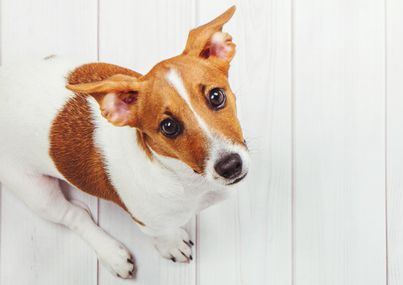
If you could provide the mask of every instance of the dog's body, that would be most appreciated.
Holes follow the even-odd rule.
[[[68,181],[76,186],[82,186],[65,178],[72,174],[59,172],[50,154],[52,129],[55,119],[62,114],[67,103],[77,100],[77,96],[65,89],[65,76],[78,65],[57,57],[47,60],[43,60],[22,65],[13,65],[12,68],[3,67],[0,72],[0,128],[2,132],[0,139],[0,179],[7,188],[16,192],[19,197],[30,205],[35,204],[40,213],[48,215],[47,208],[61,197],[56,196],[42,197],[34,185],[41,184],[57,187],[55,178]],[[88,145],[93,145],[103,154],[105,171],[112,173],[118,170],[118,175],[112,175],[114,188],[118,193],[104,185],[86,191],[99,197],[110,200],[122,206],[119,197],[125,202],[126,207],[134,210],[129,212],[140,225],[140,229],[151,235],[159,235],[161,231],[179,228],[185,224],[200,210],[208,206],[225,195],[226,190],[212,191],[214,186],[191,180],[184,175],[179,177],[163,167],[157,160],[151,161],[136,142],[137,133],[128,127],[116,128],[101,117],[96,101],[91,96],[81,97],[77,104],[83,103],[80,108],[92,111],[90,121],[79,117],[72,118],[71,131],[75,133],[70,139],[75,140],[81,136],[89,136],[88,140],[81,142]],[[72,161],[80,150],[72,147],[66,154]],[[83,121],[92,125],[96,133],[92,134],[82,127]],[[63,215],[63,207],[57,214]],[[117,271],[120,276],[126,276],[121,272]],[[41,90],[41,92],[31,92],[31,90]],[[89,169],[91,173],[97,170]],[[80,165],[75,166],[79,171]],[[104,172],[96,175],[103,176]],[[24,85],[24,90],[19,89]],[[63,133],[67,130],[59,130]]]
[[[15,168],[17,177],[9,177],[15,181],[25,172],[39,174],[66,180],[83,191],[114,202],[124,207],[119,197],[125,199],[127,207],[135,209],[129,213],[143,218],[137,222],[152,228],[152,224],[161,223],[168,227],[184,225],[195,213],[211,203],[204,199],[207,189],[217,188],[217,186],[203,184],[197,187],[198,183],[192,173],[191,181],[187,181],[186,175],[179,177],[171,173],[156,160],[150,160],[137,142],[137,133],[130,128],[116,128],[103,119],[98,110],[98,105],[91,96],[76,96],[64,88],[65,77],[79,65],[68,59],[57,57],[20,65],[13,65],[11,69],[6,66],[1,69],[0,102],[0,128],[2,132],[0,139],[0,166],[9,169]],[[102,166],[104,173],[99,173],[94,166],[81,169],[82,165],[74,162],[85,153],[80,153],[84,147],[76,145],[80,143],[97,150],[104,156]],[[86,189],[86,185],[74,179],[74,175],[67,170],[60,172],[52,158],[61,152],[74,166],[74,171],[85,177],[92,177],[89,182],[97,182]],[[76,109],[88,110],[89,119],[67,114],[64,108],[69,104],[76,104]],[[112,189],[98,178],[106,175],[106,171],[113,173],[115,164],[120,174],[110,176],[117,180],[112,184],[120,186]],[[223,196],[226,191],[222,186],[221,191],[214,191],[214,195],[209,192],[209,200],[214,196]],[[59,135],[65,135],[70,142],[55,142],[58,138],[48,139]],[[58,116],[66,125],[60,123],[57,130],[51,131]],[[169,197],[153,192],[162,186]],[[75,147],[63,149],[61,147],[75,143]],[[192,185],[192,189],[184,190],[184,185]],[[125,198],[125,190],[131,193]],[[167,215],[175,209],[175,215]],[[86,149],[87,158],[91,151]],[[41,90],[41,92],[31,92],[31,90]],[[89,138],[80,141],[84,136]],[[20,90],[20,86],[24,86],[24,90]],[[96,131],[90,133],[89,128]],[[43,83],[43,77],[48,80]],[[88,175],[82,175],[85,170]],[[133,202],[128,202],[134,196]],[[146,204],[151,199],[153,203]],[[82,125],[87,122],[88,127]],[[146,197],[153,194],[155,197]],[[153,227],[162,227],[158,224]],[[68,134],[69,129],[73,134]],[[130,144],[126,147],[123,143]],[[114,154],[107,151],[113,150]],[[51,147],[53,141],[55,146]]]
[[[230,94],[220,103],[215,96],[213,103],[229,105],[220,114],[231,124],[223,128],[223,135],[216,128],[210,129],[210,110],[204,106],[204,100],[197,102],[190,96],[189,91],[198,77],[208,81],[222,77],[221,82],[215,84],[230,91],[225,79],[219,72],[227,73],[227,51],[220,49],[209,38],[232,16],[233,8],[209,24],[217,26],[207,33],[204,28],[195,34],[206,33],[208,38],[197,55],[202,53],[207,40],[216,50],[209,46],[208,55],[201,58],[190,56],[199,39],[189,41],[185,55],[170,59],[158,65],[146,76],[118,66],[98,63],[81,66],[57,57],[30,63],[2,67],[0,73],[0,180],[6,188],[15,192],[29,207],[48,220],[66,225],[80,235],[93,247],[100,259],[111,271],[124,279],[132,276],[134,268],[132,258],[126,248],[102,231],[92,220],[85,206],[65,200],[58,185],[58,179],[65,180],[85,192],[114,202],[126,210],[140,226],[143,232],[153,237],[157,248],[165,258],[185,262],[191,259],[191,242],[187,233],[182,228],[197,212],[224,198],[227,192],[226,185],[236,183],[246,175],[248,157],[238,122],[228,121],[234,114],[235,101]],[[154,97],[152,106],[143,107],[142,94]],[[212,54],[222,55],[226,62],[216,61],[206,62]],[[155,132],[153,120],[162,112],[160,129]],[[194,66],[196,74],[187,74],[187,66]],[[65,77],[70,88],[75,94],[65,89]],[[227,38],[219,44],[229,45]],[[219,125],[220,121],[216,119],[211,122]],[[217,91],[207,93],[217,96]]]

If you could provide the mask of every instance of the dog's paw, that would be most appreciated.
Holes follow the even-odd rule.
[[[104,245],[102,250],[97,252],[98,258],[103,265],[113,274],[121,278],[126,279],[135,277],[136,269],[134,260],[127,248],[123,245],[116,241],[111,241],[109,245]]]
[[[154,242],[156,247],[162,256],[168,259],[170,259],[174,262],[184,262],[188,263],[193,259],[192,255],[192,251],[191,247],[193,246],[193,242],[189,238],[189,236],[187,232],[181,228],[177,229],[168,235],[160,236],[154,238]]]

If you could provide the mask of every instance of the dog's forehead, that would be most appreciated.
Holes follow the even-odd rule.
[[[178,104],[185,103],[186,107],[191,110],[191,112],[197,115],[200,112],[207,111],[206,97],[203,90],[217,87],[224,88],[228,88],[227,77],[218,69],[202,60],[187,59],[189,57],[179,57],[165,63],[158,74],[158,76],[160,83],[160,89],[165,93],[171,94],[171,96],[165,96],[168,94],[162,94],[164,100],[168,100],[181,98],[183,100],[174,100],[174,102]]]
[[[184,55],[180,55],[163,61],[154,67],[154,74],[156,78],[164,79],[167,70],[174,69],[181,73],[182,79],[186,81],[191,81],[195,83],[201,81],[225,81],[227,78],[227,73],[221,69],[216,65],[207,60],[191,56]]]
[[[230,140],[239,142],[243,141],[242,136],[242,132],[236,115],[235,100],[227,81],[227,74],[218,67],[211,63],[205,60],[189,56],[179,56],[166,60],[156,65],[151,72],[154,81],[152,91],[154,94],[152,104],[162,112],[167,110],[179,119],[183,119],[185,127],[202,132],[203,136],[212,137],[219,135]],[[222,88],[226,90],[227,98],[226,108],[214,113],[209,106],[206,92],[215,88]]]
[[[227,80],[227,72],[221,69],[216,65],[206,60],[201,59],[197,59],[193,62],[194,61],[189,61],[185,59],[182,64],[177,64],[176,67],[178,70],[189,71],[184,73],[185,77],[194,78],[192,79],[198,78],[209,81],[209,80],[214,81],[220,81]]]
[[[152,120],[163,120],[167,115],[179,120],[184,124],[186,128],[198,129],[200,121],[197,120],[197,112],[193,109],[194,102],[194,98],[190,98],[194,92],[190,91],[192,85],[182,78],[182,74],[175,65],[169,64],[170,65],[161,64],[153,71],[154,73],[152,87],[150,96],[146,96],[149,98],[144,105],[146,114]]]
[[[151,72],[153,84],[152,85],[152,91],[155,100],[161,100],[162,105],[171,104],[176,104],[183,105],[184,102],[187,107],[191,107],[191,102],[196,103],[202,100],[205,104],[205,99],[200,91],[200,87],[227,87],[227,77],[223,72],[213,65],[203,60],[188,56],[178,56],[164,61],[156,65]]]

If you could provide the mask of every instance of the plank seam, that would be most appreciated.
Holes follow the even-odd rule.
[[[1,254],[2,252],[1,248],[2,244],[2,211],[1,209],[4,207],[1,207],[2,205],[2,194],[3,190],[2,187],[1,182],[0,180],[0,285],[2,282],[1,278],[2,274],[2,258]],[[3,45],[2,36],[2,26],[3,28],[2,21],[3,17],[2,12],[3,12],[2,5],[2,0],[0,0],[0,66],[2,65],[3,53],[2,55],[3,48],[2,50]]]
[[[389,227],[388,214],[388,91],[388,79],[388,58],[387,53],[388,49],[388,27],[387,22],[388,20],[387,15],[388,17],[387,1],[389,0],[384,0],[384,62],[385,69],[384,72],[384,88],[385,96],[384,107],[385,125],[384,136],[385,160],[384,170],[385,180],[385,276],[385,281],[386,285],[390,284],[389,283],[389,236],[388,231]]]
[[[2,19],[4,18],[2,14],[2,0],[0,0],[0,66],[2,65],[3,59],[3,53],[2,55],[3,49],[2,28],[3,27],[2,23]]]
[[[96,25],[97,27],[96,31],[97,35],[96,37],[97,41],[96,46],[97,44],[97,52],[96,50],[97,56],[97,61],[101,60],[100,59],[100,0],[96,0],[97,2],[97,17],[96,21],[97,21]]]
[[[0,181],[0,184],[0,285],[2,284],[2,277],[1,279],[2,273],[2,255],[1,257],[2,252],[1,248],[2,244],[2,208],[4,207],[1,207],[2,205],[2,190],[3,192],[2,186]],[[1,15],[1,10],[0,13]]]
[[[295,251],[296,247],[296,180],[296,161],[295,154],[296,150],[295,121],[295,44],[295,19],[294,21],[295,13],[295,0],[290,0],[290,44],[291,46],[290,51],[291,87],[290,85],[291,101],[291,112],[290,117],[291,127],[290,125],[291,133],[291,198],[291,267],[290,271],[291,275],[291,285],[295,285],[296,261]]]

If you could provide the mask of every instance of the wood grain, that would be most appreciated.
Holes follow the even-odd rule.
[[[388,269],[389,285],[395,285],[402,284],[403,280],[403,175],[403,95],[403,83],[402,79],[403,73],[403,58],[402,54],[403,46],[403,5],[402,1],[394,0],[387,0],[387,33],[386,37],[387,55],[387,152],[387,186],[388,210],[387,214],[388,222]]]
[[[252,155],[252,164],[248,180],[234,190],[234,195],[227,201],[201,213],[199,228],[199,258],[198,279],[200,285],[229,284],[291,284],[291,95],[291,1],[236,1],[237,12],[224,30],[230,33],[237,46],[237,54],[233,63],[230,78],[231,85],[236,94],[239,114]],[[199,1],[199,25],[211,19],[232,5],[234,1]]]
[[[295,176],[295,279],[298,285],[347,284],[381,285],[386,283],[385,218],[385,96],[384,2],[380,0],[348,0],[334,1],[296,0],[294,8],[294,72]]]

